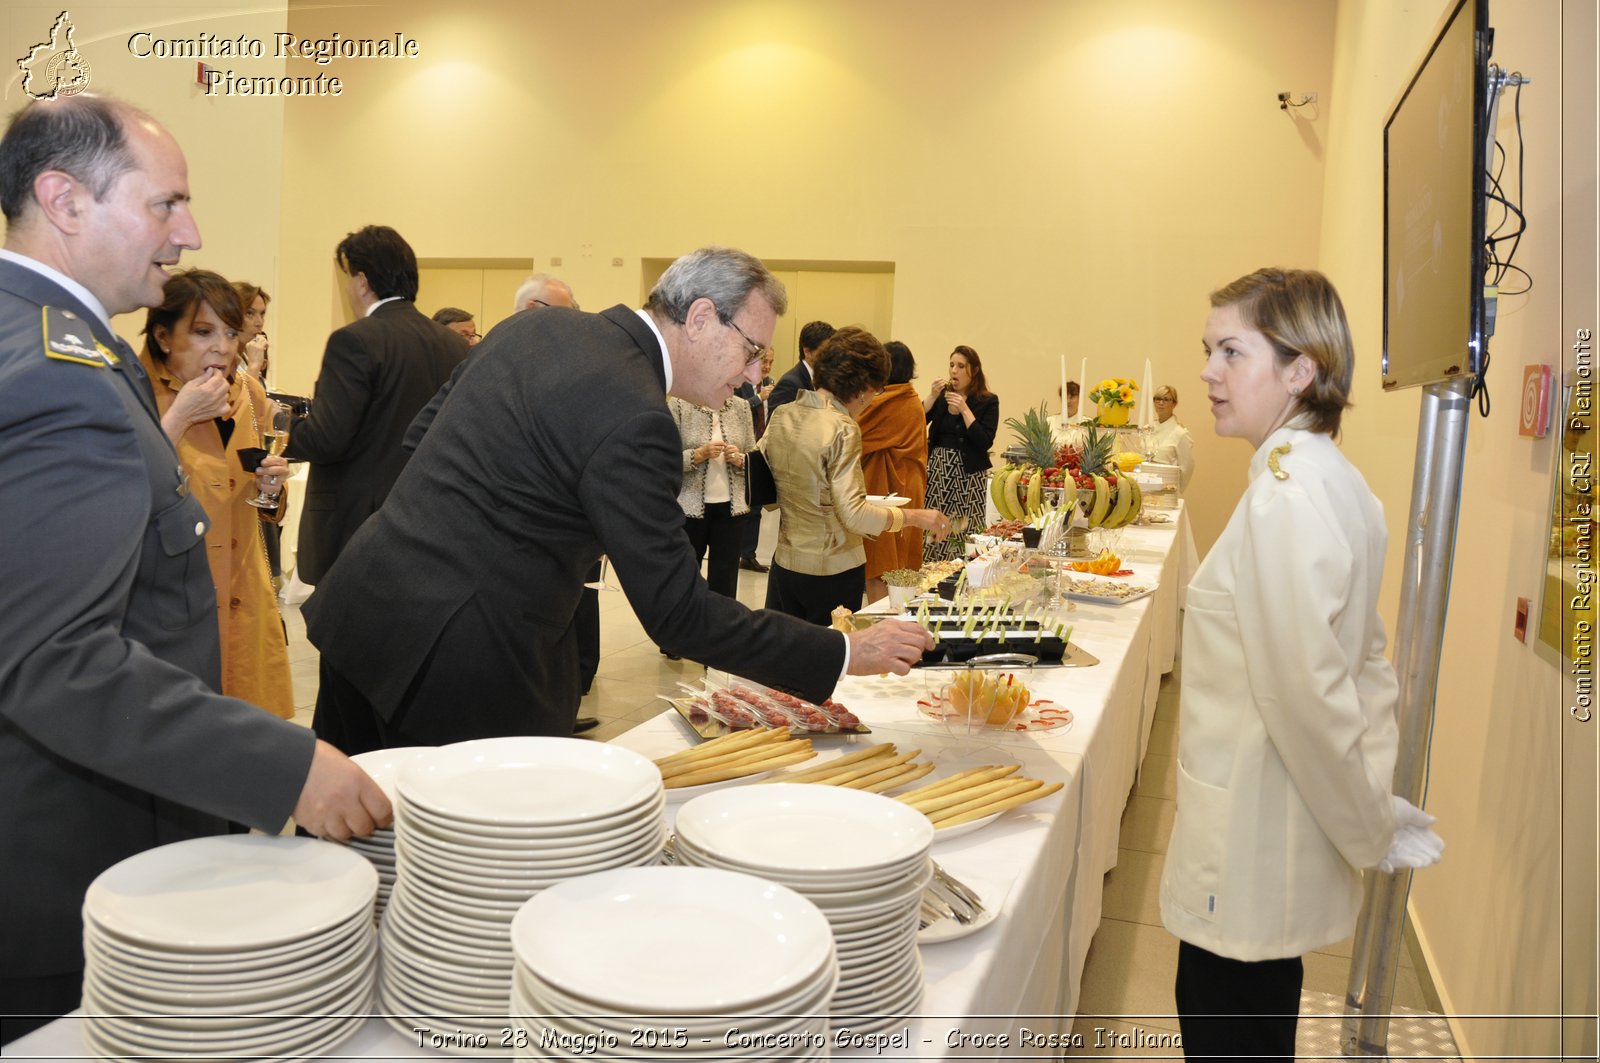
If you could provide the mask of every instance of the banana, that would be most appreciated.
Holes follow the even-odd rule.
[[[1133,492],[1133,500],[1129,517],[1130,523],[1137,518],[1142,509],[1142,489],[1137,481],[1129,477],[1128,482]]]
[[[1109,508],[1110,499],[1109,494],[1109,486],[1105,478],[1099,474],[1092,477],[1095,491],[1095,500],[1088,518],[1090,528],[1102,526]]]
[[[1012,469],[1006,478],[1004,495],[1008,508],[1007,514],[1009,519],[1016,520],[1024,519],[1018,492],[1022,471],[1020,467]]]
[[[1027,517],[1031,519],[1040,513],[1042,506],[1042,494],[1044,475],[1044,470],[1036,466],[1032,471],[1027,493],[1026,510]]]
[[[1010,468],[1009,463],[992,473],[990,487],[990,496],[996,510],[1004,520],[1007,516],[1007,511],[1002,500],[1005,481]]]
[[[1133,492],[1130,488],[1132,481],[1128,475],[1124,474],[1118,478],[1118,484],[1115,504],[1104,526],[1111,528],[1122,527],[1130,518],[1132,511],[1131,506],[1133,498]]]

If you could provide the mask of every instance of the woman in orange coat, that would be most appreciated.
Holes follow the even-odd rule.
[[[927,477],[927,444],[922,403],[910,382],[916,374],[913,354],[903,342],[892,341],[884,345],[890,356],[890,371],[884,392],[858,417],[862,440],[862,467],[867,493],[904,496],[910,500],[903,505],[913,509],[923,508]],[[907,524],[901,531],[863,540],[866,553],[866,596],[869,602],[884,597],[888,593],[881,577],[887,571],[904,568],[918,569],[922,562],[922,529]]]
[[[210,270],[190,270],[174,274],[164,286],[163,304],[148,311],[141,362],[150,376],[164,430],[174,442],[190,488],[211,520],[206,533],[207,554],[216,591],[221,645],[223,693],[250,702],[286,720],[295,714],[284,629],[271,585],[260,520],[280,521],[284,511],[281,489],[288,467],[283,457],[264,457],[254,476],[244,471],[239,450],[264,446],[263,427],[271,425],[271,405],[260,382],[249,372],[237,372],[238,334],[245,314],[237,293],[225,279]],[[281,495],[277,511],[258,509],[247,502],[259,492]]]

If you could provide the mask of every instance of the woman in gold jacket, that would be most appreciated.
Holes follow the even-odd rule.
[[[253,476],[243,470],[239,450],[264,446],[263,427],[270,425],[271,407],[261,383],[250,373],[237,371],[237,337],[245,313],[235,290],[214,271],[190,270],[174,274],[165,285],[162,304],[148,311],[141,362],[150,375],[164,430],[174,442],[190,488],[211,520],[206,533],[207,554],[216,591],[222,655],[223,693],[249,701],[284,719],[293,717],[294,707],[284,630],[271,585],[260,520],[280,521],[284,511],[282,496],[277,511],[254,508],[246,501],[260,491],[268,495],[280,492],[288,466],[282,457],[265,457]]]
[[[908,525],[943,535],[949,532],[949,520],[937,510],[884,507],[867,503],[861,464],[861,435],[856,419],[883,389],[889,373],[889,357],[877,339],[861,328],[846,328],[835,333],[819,350],[813,369],[816,391],[801,391],[795,400],[776,410],[760,445],[776,483],[780,516],[778,541],[768,582],[766,607],[826,625],[835,607],[859,608],[865,588],[865,554],[861,537],[897,531]]]

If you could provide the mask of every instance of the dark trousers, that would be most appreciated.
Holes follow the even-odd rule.
[[[34,977],[0,977],[0,1044],[5,1044],[46,1025],[78,1007],[81,999],[83,971],[74,971],[69,973]]]
[[[599,592],[593,589],[584,588],[574,615],[573,624],[577,634],[578,656],[582,692],[587,695],[598,669],[600,654]],[[597,582],[600,577],[600,562],[597,561],[586,576],[586,582]]]
[[[768,608],[823,625],[830,624],[833,609],[842,605],[852,610],[860,610],[865,590],[865,564],[841,573],[826,576],[810,575],[788,571],[775,562],[770,567],[765,604]]]
[[[710,552],[706,579],[711,590],[724,596],[732,598],[737,596],[738,582],[738,562],[740,554],[740,518],[732,517],[730,502],[704,504],[704,518],[685,517],[685,529],[698,558],[704,560]]]
[[[1293,1063],[1303,968],[1301,957],[1251,962],[1229,959],[1185,942],[1180,942],[1175,991],[1185,1058],[1276,1060]]]
[[[744,516],[735,518],[740,527],[740,547],[739,552],[741,557],[755,559],[757,551],[761,524],[761,509],[753,509]]]
[[[350,756],[382,747],[433,746],[474,739],[526,735],[570,736],[581,696],[577,664],[577,634],[571,622],[542,646],[536,641],[537,621],[519,625],[505,624],[501,604],[473,598],[455,612],[424,659],[416,667],[415,677],[385,719],[360,689],[322,659],[319,665],[320,687],[312,726],[316,734]]]

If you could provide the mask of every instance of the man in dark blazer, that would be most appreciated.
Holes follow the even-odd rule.
[[[345,837],[388,821],[388,801],[361,769],[301,728],[220,693],[219,633],[204,539],[210,520],[189,489],[172,445],[161,429],[150,384],[131,348],[110,329],[110,316],[161,303],[165,270],[201,241],[190,212],[184,155],[168,132],[129,104],[83,95],[32,105],[15,115],[0,145],[0,202],[8,223],[0,265],[0,642],[0,1016],[0,1041],[8,1041],[78,1005],[84,964],[80,910],[89,883],[110,865],[156,845],[225,831],[230,820],[276,833],[290,814],[310,832]]]
[[[498,325],[478,347],[383,507],[360,531],[304,609],[308,634],[334,678],[319,691],[318,732],[363,745],[432,744],[493,735],[570,735],[581,692],[573,618],[586,571],[605,553],[649,636],[666,650],[822,700],[842,675],[907,671],[929,641],[915,624],[887,621],[848,636],[712,594],[701,576],[676,499],[681,477],[681,438],[664,401],[668,393],[717,409],[755,371],[786,299],[783,287],[757,259],[732,249],[707,248],[681,259],[665,272],[641,312],[618,305],[596,316],[561,308],[520,315]]]
[[[767,411],[768,419],[781,406],[793,400],[800,390],[814,390],[814,385],[810,368],[821,345],[837,331],[831,324],[819,320],[807,323],[800,331],[798,341],[800,360],[778,380],[767,401]]]
[[[414,305],[418,289],[418,270],[413,250],[394,229],[383,226],[369,226],[348,235],[336,248],[336,260],[345,278],[349,299],[361,317],[331,334],[326,346],[310,416],[293,426],[286,456],[311,463],[297,556],[297,571],[302,582],[317,585],[356,530],[381,505],[410,455],[400,446],[407,428],[468,354],[466,339],[422,314]]]

